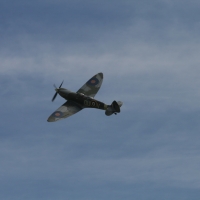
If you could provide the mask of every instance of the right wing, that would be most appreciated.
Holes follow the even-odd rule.
[[[78,112],[83,109],[82,107],[75,103],[71,101],[68,101],[66,102],[54,112],[50,115],[47,121],[50,122],[54,122],[68,117]]]
[[[84,84],[77,92],[78,93],[82,93],[86,95],[87,96],[94,97],[100,88],[103,81],[103,73],[99,73],[95,75]]]

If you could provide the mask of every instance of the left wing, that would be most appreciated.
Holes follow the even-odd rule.
[[[51,114],[47,121],[50,122],[54,122],[68,117],[78,112],[83,109],[82,107],[75,103],[71,101],[68,101],[66,102],[54,112]]]
[[[103,81],[103,73],[99,73],[95,75],[84,84],[77,92],[78,93],[82,93],[88,96],[93,97],[94,97],[100,88]]]

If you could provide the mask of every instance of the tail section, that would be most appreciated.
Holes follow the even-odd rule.
[[[120,107],[121,107],[123,103],[121,101],[115,102],[117,101],[113,101],[111,105],[108,106],[105,112],[106,115],[109,116],[113,114],[114,113],[115,114],[120,113]]]

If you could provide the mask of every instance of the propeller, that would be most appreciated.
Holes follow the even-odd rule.
[[[54,101],[57,96],[58,92],[58,91],[61,87],[64,81],[63,80],[61,84],[60,85],[58,89],[54,83],[54,85],[56,92],[53,97],[52,99],[52,103]]]

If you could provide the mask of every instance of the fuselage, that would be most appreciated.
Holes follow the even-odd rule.
[[[76,103],[83,108],[94,108],[98,109],[105,110],[107,109],[107,105],[102,102],[99,101],[91,97],[85,95],[81,93],[77,93],[71,92],[71,91],[64,88],[58,88],[60,89],[56,89],[56,90],[60,96],[67,100],[72,101]]]

